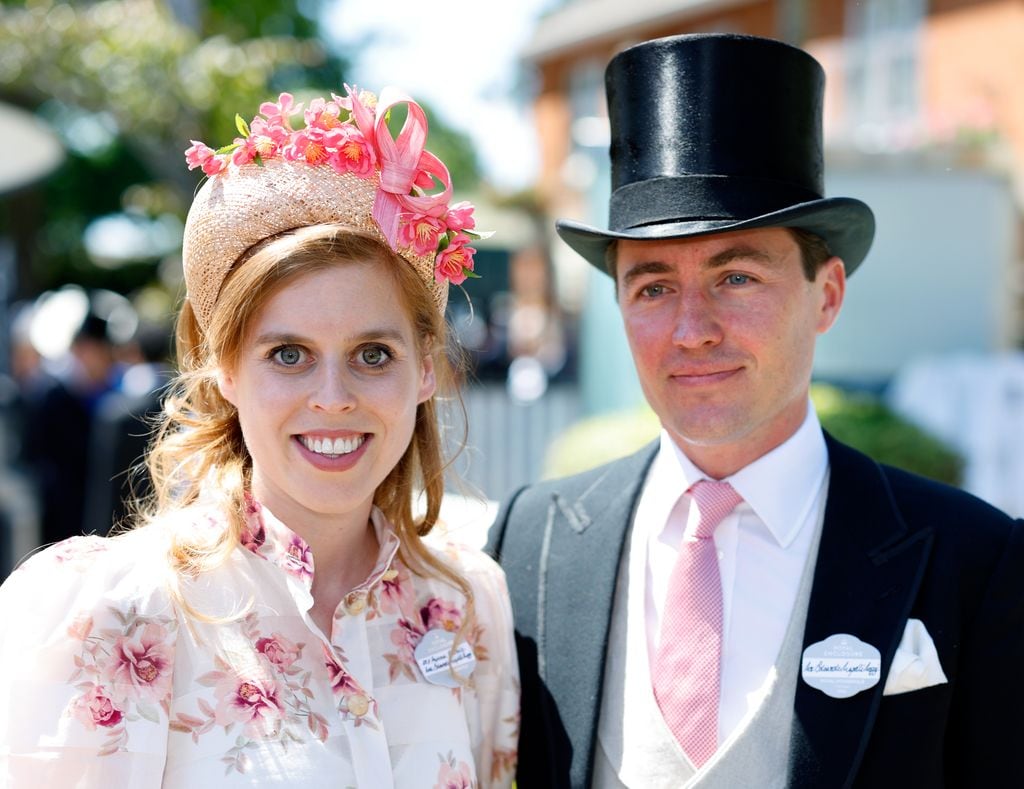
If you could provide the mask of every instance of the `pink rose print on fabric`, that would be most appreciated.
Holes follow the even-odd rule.
[[[243,724],[242,734],[221,758],[229,772],[248,773],[253,764],[249,754],[260,749],[264,744],[276,742],[286,749],[296,743],[306,742],[309,735],[324,743],[330,735],[330,721],[312,708],[311,703],[315,696],[310,683],[313,673],[308,665],[303,665],[304,644],[291,641],[278,632],[266,637],[259,635],[259,616],[251,611],[243,622],[243,634],[251,640],[258,665],[242,670],[221,655],[214,655],[214,669],[196,678],[197,684],[212,689],[213,704],[201,695],[188,710],[178,708],[168,723],[171,731],[189,735],[195,744],[217,726],[228,736],[237,724]]]
[[[477,783],[474,777],[472,768],[464,761],[457,762],[450,752],[447,758],[440,755],[441,764],[436,781],[433,789],[476,789]]]
[[[112,697],[121,702],[129,700],[146,700],[158,704],[170,694],[172,685],[173,653],[167,642],[169,633],[166,628],[153,622],[137,629],[130,635],[117,638],[108,658],[101,667],[101,676],[110,689]]]
[[[254,553],[258,553],[266,539],[265,531],[262,522],[258,521],[252,521],[247,524],[240,533],[240,545]]]
[[[301,647],[278,633],[274,633],[269,637],[258,638],[255,645],[257,651],[264,655],[270,663],[280,670],[285,671],[291,667],[301,656]]]
[[[407,617],[412,618],[415,607],[415,593],[409,572],[405,567],[395,560],[391,568],[383,574],[378,591],[378,601],[380,610],[387,614],[395,614],[400,613]]]
[[[265,543],[267,537],[261,514],[261,507],[248,493],[245,498],[244,519],[244,525],[241,531],[239,541],[242,546],[254,553],[259,554],[262,547]]]
[[[282,709],[278,700],[279,690],[278,683],[272,678],[254,672],[245,676],[230,674],[224,677],[217,685],[214,692],[217,702],[215,712],[215,720],[217,724],[227,726],[235,722],[244,724],[244,732],[249,738],[258,739],[276,735],[282,716]]]
[[[91,683],[85,693],[74,701],[70,709],[71,714],[90,731],[94,731],[98,727],[112,728],[120,724],[123,718],[123,712],[117,707],[104,687]]]
[[[419,669],[413,652],[427,630],[412,619],[400,618],[390,633],[391,642],[397,647],[396,653],[387,653],[383,655],[389,666],[389,681],[393,683],[400,675],[413,682],[417,680]]]
[[[344,717],[354,717],[356,726],[364,724],[376,729],[376,725],[370,716],[376,717],[378,713],[377,702],[364,691],[342,665],[345,659],[343,654],[336,655],[334,650],[322,643],[324,658],[334,696],[338,703],[338,709]]]
[[[91,565],[91,560],[95,555],[106,551],[108,547],[106,539],[94,536],[79,536],[67,539],[55,545],[51,550],[38,554],[39,557],[48,557],[53,561],[62,564],[69,564],[78,569]]]
[[[69,704],[65,713],[91,731],[100,726],[108,730],[108,737],[96,752],[99,757],[127,749],[129,734],[124,722],[142,720],[159,726],[161,714],[168,715],[172,688],[174,632],[178,623],[171,617],[141,617],[133,606],[123,609],[110,606],[105,614],[78,613],[65,632],[77,644],[68,681],[79,693]]]
[[[302,579],[313,579],[313,556],[310,547],[299,536],[293,536],[290,543],[286,549],[282,564],[286,571]]]
[[[86,614],[79,614],[68,627],[67,633],[70,638],[80,641],[84,641],[88,638],[92,631],[94,623],[93,616]]]
[[[327,669],[331,687],[336,697],[354,693],[362,691],[359,686],[338,660],[330,648],[326,644],[322,644],[325,663]]]
[[[427,631],[437,628],[452,632],[456,632],[462,625],[462,614],[458,607],[452,603],[438,598],[431,598],[420,610],[420,618]]]

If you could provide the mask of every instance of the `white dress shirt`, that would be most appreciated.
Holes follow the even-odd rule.
[[[760,704],[771,669],[781,647],[817,523],[825,504],[828,457],[823,435],[814,408],[809,404],[806,418],[799,429],[781,445],[726,479],[744,500],[719,524],[714,535],[723,590],[723,631],[718,743],[723,743]],[[679,497],[696,481],[706,478],[663,430],[659,452],[646,479],[637,510],[634,528],[646,530],[646,624],[648,656],[653,668],[669,582],[684,532],[696,529],[697,509],[689,506],[682,519],[669,523],[669,516]]]

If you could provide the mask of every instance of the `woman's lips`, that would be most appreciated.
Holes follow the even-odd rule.
[[[293,436],[300,455],[319,470],[337,472],[346,471],[354,467],[365,454],[374,434],[358,433],[347,431],[336,431],[344,434],[331,436],[327,432],[303,434]]]

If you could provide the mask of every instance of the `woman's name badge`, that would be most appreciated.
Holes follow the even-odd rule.
[[[451,655],[452,646],[455,640],[455,633],[441,629],[432,629],[425,634],[414,650],[415,658],[424,677],[430,683],[451,688],[460,687],[460,682],[452,672],[453,666],[457,675],[463,679],[468,678],[475,668],[476,659],[471,647],[463,640]]]
[[[809,685],[834,698],[847,698],[876,685],[880,679],[881,657],[878,649],[850,634],[835,634],[822,641],[810,645],[803,651],[802,668],[802,678]]]

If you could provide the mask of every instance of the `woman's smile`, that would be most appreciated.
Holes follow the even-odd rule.
[[[434,394],[433,364],[423,353],[389,267],[361,261],[318,269],[290,281],[268,299],[256,317],[233,368],[221,374],[222,393],[237,407],[243,435],[252,459],[252,490],[257,499],[290,522],[365,510],[367,517],[376,489],[404,455],[413,432],[418,404]]]

